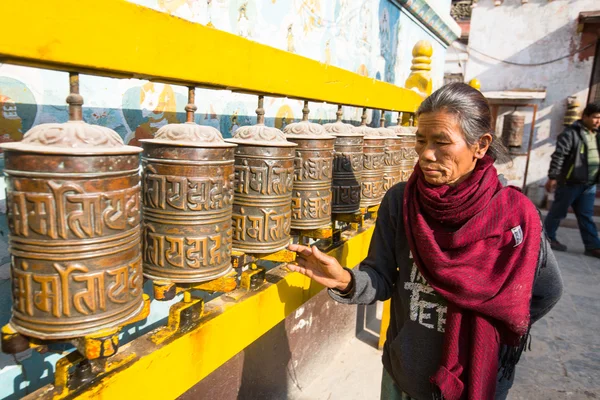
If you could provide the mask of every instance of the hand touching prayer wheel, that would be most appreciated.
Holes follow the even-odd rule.
[[[332,213],[351,213],[358,212],[360,208],[362,174],[363,166],[363,157],[364,135],[360,133],[355,133],[352,131],[353,125],[342,123],[342,107],[338,105],[337,118],[337,122],[323,125],[327,132],[335,136],[332,187]]]
[[[272,253],[286,248],[290,240],[291,208],[294,171],[294,148],[298,145],[287,141],[283,132],[278,129],[264,125],[263,96],[259,96],[259,105],[257,109],[257,124],[252,126],[243,126],[237,129],[233,138],[226,141],[239,145],[235,150],[234,198],[233,207],[233,249],[250,253]]]
[[[83,98],[79,95],[78,74],[70,74],[71,92],[68,97],[70,120],[62,124],[52,123],[39,125],[31,129],[20,142],[3,144],[7,190],[8,222],[10,230],[9,247],[12,259],[13,310],[11,324],[18,333],[39,339],[66,339],[84,336],[106,328],[118,327],[142,311],[142,270],[140,240],[140,206],[139,147],[125,146],[117,133],[107,128],[88,124],[82,121]]]
[[[329,224],[331,219],[331,205],[332,191],[331,193],[333,153],[335,137],[327,133],[322,125],[308,122],[308,101],[304,101],[303,118],[301,122],[287,125],[283,130],[288,140],[299,145],[296,149],[294,182],[292,200],[292,217],[291,228],[296,229],[307,230],[320,228]]]
[[[212,280],[227,274],[231,269],[231,225],[233,198],[234,156],[235,145],[224,141],[220,132],[213,127],[197,125],[194,121],[194,88],[189,88],[189,103],[186,107],[187,122],[183,124],[170,124],[160,128],[153,139],[141,140],[144,150],[142,158],[143,169],[144,243],[144,275],[149,278],[176,282],[191,283]]]
[[[383,171],[385,139],[377,130],[366,125],[366,107],[363,110],[361,126],[353,128],[352,132],[364,135],[363,162],[363,168],[361,186],[361,194],[360,207],[367,207],[379,205],[385,193],[383,186]]]

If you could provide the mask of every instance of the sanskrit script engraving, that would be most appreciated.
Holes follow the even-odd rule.
[[[292,200],[292,219],[314,219],[329,218],[331,211],[331,195],[326,196],[320,196],[305,198],[294,197]]]
[[[343,172],[345,171],[350,172],[362,170],[362,165],[363,159],[362,154],[350,153],[336,153],[334,160],[334,172]]]
[[[296,152],[297,156],[295,159],[295,181],[314,180],[323,180],[330,179],[332,175],[332,158],[304,158],[300,157],[301,152]]]
[[[47,181],[50,193],[40,193],[19,191],[19,183],[15,182],[16,190],[8,191],[8,219],[11,230],[14,235],[25,237],[29,237],[35,234],[48,237],[52,239],[68,239],[71,234],[80,239],[100,237],[108,230],[123,230],[135,227],[139,224],[140,216],[139,196],[140,190],[139,185],[125,189],[105,192],[87,193],[80,185],[70,182],[60,184],[52,181]]]
[[[383,190],[386,191],[390,189],[396,182],[395,181],[396,176],[395,178],[393,175],[386,174],[385,176],[384,174]]]
[[[394,151],[390,150],[386,150],[385,153],[384,161],[384,165],[389,166],[395,166],[400,165],[400,163],[403,159],[403,155],[402,150],[396,150]]]
[[[290,234],[291,212],[278,213],[276,210],[265,208],[259,208],[260,215],[244,215],[243,207],[240,214],[233,213],[233,240],[239,241],[250,240],[261,242],[268,242],[281,240],[286,238]]]
[[[353,186],[333,186],[333,195],[332,200],[334,204],[357,204],[360,200],[361,186],[358,184]]]
[[[52,264],[53,271],[38,272],[38,268],[30,261],[18,260],[12,268],[14,308],[21,313],[30,316],[44,314],[58,318],[80,315],[89,315],[109,310],[108,303],[121,304],[135,300],[141,295],[143,281],[140,259],[124,265],[98,271],[92,271],[87,267],[78,263],[61,264],[56,262]]]
[[[383,194],[383,181],[378,181],[376,182],[362,182],[362,197],[369,199],[375,199]]]
[[[229,229],[209,235],[199,236],[183,236],[159,233],[152,224],[147,224],[145,228],[145,236],[144,262],[159,267],[163,267],[190,268],[197,269],[221,264],[230,258],[231,250],[231,239],[232,231]]]
[[[293,185],[294,167],[284,168],[276,162],[266,160],[259,166],[252,166],[248,164],[248,160],[243,160],[242,165],[235,165],[234,184],[235,193],[246,194],[279,195],[284,195],[291,192]]]
[[[156,209],[165,209],[170,208],[185,211],[202,211],[220,209],[232,204],[233,200],[233,189],[231,186],[232,179],[224,179],[221,177],[199,177],[169,176],[152,173],[153,167],[148,165],[146,174],[144,176],[144,191],[143,196],[144,202],[144,206]]]
[[[384,162],[384,154],[377,153],[375,154],[364,154],[364,158],[363,163],[364,169],[371,170],[378,169],[382,167]]]

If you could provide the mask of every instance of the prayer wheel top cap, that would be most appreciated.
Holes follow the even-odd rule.
[[[381,127],[376,130],[379,132],[380,136],[385,137],[392,138],[397,137],[397,135],[395,131],[393,129],[384,127]]]
[[[97,125],[92,125],[79,120],[75,120],[64,123],[50,123],[38,125],[28,131],[20,142],[5,143],[0,146],[3,150],[11,150],[49,154],[86,155],[101,154],[126,154],[139,153],[143,150],[139,147],[125,145],[121,137],[111,129]]]
[[[369,138],[373,139],[376,138],[380,139],[381,135],[377,129],[372,128],[365,125],[359,125],[361,126],[351,128],[353,133],[358,133],[364,135],[365,139],[369,139]]]
[[[401,136],[408,136],[406,135],[414,136],[417,129],[416,127],[403,126],[399,125],[393,128],[394,131],[396,135]]]
[[[276,128],[267,126],[263,124],[258,124],[250,126],[243,126],[237,129],[232,139],[226,139],[227,142],[243,145],[251,145],[273,147],[294,147],[298,144],[287,141],[283,132]]]
[[[307,121],[300,121],[300,122],[287,125],[284,129],[284,134],[285,132],[287,138],[298,139],[335,139],[335,136],[329,134],[321,124],[314,123]]]
[[[341,122],[336,122],[332,123],[324,124],[323,126],[327,132],[337,137],[363,137],[365,134],[353,132],[354,125],[348,124]]]
[[[180,124],[169,124],[162,127],[158,130],[153,139],[145,139],[139,140],[143,143],[153,143],[174,146],[201,147],[204,148],[227,147],[235,147],[235,144],[225,142],[220,132],[215,128],[207,126],[199,125],[193,122],[187,122]]]

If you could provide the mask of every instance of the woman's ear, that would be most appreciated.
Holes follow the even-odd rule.
[[[486,133],[480,137],[476,145],[475,154],[475,158],[480,159],[482,159],[485,155],[491,144],[493,140],[493,139],[492,135],[490,133]]]

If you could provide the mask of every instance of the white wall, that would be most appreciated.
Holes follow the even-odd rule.
[[[530,0],[528,4],[522,5],[520,0],[505,0],[502,5],[495,7],[492,0],[480,0],[472,15],[469,43],[470,51],[465,80],[477,78],[481,81],[483,91],[504,90],[522,88],[533,89],[546,88],[547,98],[539,105],[533,147],[528,176],[528,183],[544,184],[549,163],[557,135],[562,131],[567,96],[576,95],[582,105],[586,103],[593,61],[593,57],[582,59],[577,55],[548,65],[529,67],[508,65],[478,54],[474,49],[499,59],[522,63],[539,63],[569,54],[580,47],[581,34],[577,33],[577,18],[580,12],[599,9],[600,2],[596,0]],[[524,172],[524,160],[515,160],[508,175],[513,176],[512,184],[521,185]]]

